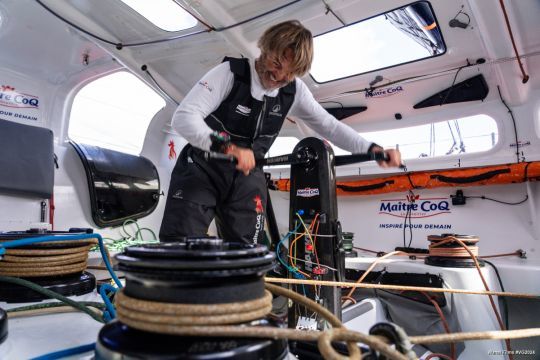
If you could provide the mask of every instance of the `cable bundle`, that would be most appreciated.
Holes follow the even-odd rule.
[[[0,262],[0,275],[6,276],[25,277],[39,277],[63,275],[79,273],[86,269],[89,249],[98,243],[98,239],[91,238],[83,240],[70,240],[50,242],[45,242],[28,246],[24,246],[6,249],[6,253]],[[0,243],[7,244],[11,240],[0,239]]]

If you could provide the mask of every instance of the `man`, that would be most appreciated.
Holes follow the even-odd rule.
[[[263,158],[278,134],[287,115],[294,115],[301,119],[312,129],[338,146],[354,153],[365,153],[371,151],[384,151],[381,147],[366,141],[353,129],[338,121],[317,102],[305,84],[298,78],[309,71],[313,55],[313,39],[311,33],[297,21],[287,21],[268,28],[257,43],[261,51],[260,57],[254,61],[229,58],[208,72],[186,96],[173,116],[173,128],[189,142],[182,152],[172,173],[160,235],[161,241],[172,241],[183,236],[204,236],[215,216],[220,236],[227,241],[259,242],[264,234],[260,230],[261,218],[266,206],[266,182],[262,169],[255,166],[257,158]],[[205,160],[203,152],[216,151],[231,155],[236,158],[237,164]],[[395,150],[386,150],[390,160],[380,163],[381,167],[399,166],[401,162],[400,153]]]

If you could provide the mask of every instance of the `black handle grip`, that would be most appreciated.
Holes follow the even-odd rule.
[[[237,164],[237,159],[233,156],[232,155],[215,152],[204,152],[203,156],[205,160],[210,161],[210,160],[215,161],[226,162],[233,163]]]
[[[359,154],[343,155],[335,156],[335,165],[338,166],[356,163],[370,161],[374,160],[377,161],[388,161],[389,159],[387,152],[369,152],[371,153]]]
[[[369,161],[388,161],[389,158],[386,152],[372,152],[370,153],[346,155],[335,156],[335,164],[336,166]],[[270,166],[294,164],[307,162],[307,160],[303,158],[294,158],[292,153],[285,155],[260,159],[256,159],[256,164],[259,166]],[[228,162],[236,164],[237,160],[234,156],[215,152],[205,152],[204,157],[207,161],[211,160],[216,161]]]

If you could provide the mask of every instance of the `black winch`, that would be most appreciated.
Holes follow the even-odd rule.
[[[23,276],[11,275],[27,279],[45,288],[56,292],[65,296],[76,296],[88,294],[94,290],[96,285],[96,280],[93,274],[83,271],[76,271],[73,273],[57,275],[35,276]],[[50,242],[38,243],[19,247],[15,250],[34,250],[37,255],[43,258],[48,257],[53,258],[49,253],[54,253],[59,254],[64,253],[69,254],[82,249],[87,252],[88,243],[84,241],[61,241],[59,242]],[[26,287],[20,285],[4,282],[0,282],[0,302],[17,303],[37,302],[45,299],[49,299],[49,297]],[[67,231],[49,231],[38,229],[32,229],[24,231],[16,231],[0,233],[0,242],[9,242],[15,240],[34,238],[45,236],[75,235],[92,233],[91,229],[84,229],[74,228]],[[10,277],[9,273],[3,274],[0,269],[0,273]]]
[[[194,238],[183,242],[151,244],[128,247],[115,257],[118,261],[118,270],[123,271],[126,277],[126,284],[121,294],[133,299],[160,304],[213,305],[252,301],[264,297],[264,274],[275,266],[275,257],[265,246],[240,243],[226,243],[216,238]],[[118,320],[106,325],[100,332],[96,349],[96,359],[122,358],[153,359],[283,359],[288,355],[287,341],[255,338],[233,338],[185,336],[146,330],[127,325]],[[265,318],[240,324],[245,327],[270,326],[282,326],[282,324]]]

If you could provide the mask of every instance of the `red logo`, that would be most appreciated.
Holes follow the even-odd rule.
[[[170,160],[175,159],[176,159],[177,155],[175,149],[175,145],[173,140],[170,140],[169,145],[168,143],[169,149],[169,153],[168,157]]]
[[[415,195],[411,193],[406,196],[407,201],[409,202],[413,202],[417,200],[419,200],[420,196],[421,195]]]
[[[262,201],[260,196],[258,195],[254,197],[253,201],[254,201],[256,205],[255,204],[255,209],[256,213],[260,214],[264,212]]]
[[[15,91],[15,88],[11,86],[7,85],[2,85],[0,87],[2,92],[3,91]]]

